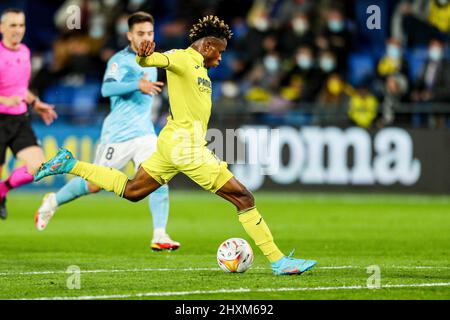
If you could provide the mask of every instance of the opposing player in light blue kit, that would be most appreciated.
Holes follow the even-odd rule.
[[[161,92],[162,83],[157,81],[157,71],[155,67],[141,67],[136,62],[136,53],[142,41],[154,41],[154,19],[150,14],[143,12],[138,12],[131,15],[128,20],[129,31],[127,35],[130,45],[113,56],[108,63],[102,87],[102,95],[111,99],[111,111],[104,121],[102,130],[100,143],[97,149],[95,163],[104,166],[121,169],[131,160],[137,170],[141,163],[152,155],[156,150],[157,139],[151,119],[152,96]],[[35,222],[37,230],[44,230],[58,207],[79,197],[100,191],[98,186],[77,177],[73,179],[56,193],[50,193],[45,196],[41,205],[36,213]],[[149,205],[152,213],[154,230],[151,247],[154,251],[179,249],[180,244],[170,238],[166,231],[169,209],[168,185],[164,185],[149,196]]]

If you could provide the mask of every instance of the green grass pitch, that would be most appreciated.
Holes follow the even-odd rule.
[[[273,193],[256,193],[257,205],[272,231],[277,244],[286,254],[296,246],[295,256],[318,260],[318,266],[301,276],[273,276],[266,260],[244,231],[238,220],[233,206],[220,198],[201,190],[190,192],[172,191],[168,232],[183,245],[177,252],[151,252],[149,248],[152,226],[147,200],[134,204],[107,194],[100,194],[83,198],[62,207],[43,233],[34,229],[34,212],[40,203],[42,194],[13,192],[8,199],[9,219],[0,222],[0,299],[64,298],[143,299],[450,299],[450,197],[442,196]],[[219,244],[228,237],[241,237],[250,241],[255,253],[255,260],[251,269],[242,274],[226,274],[216,265],[216,251]],[[73,274],[64,273],[71,264],[80,267],[80,289],[68,289],[67,280]],[[368,279],[374,273],[367,273],[367,266],[379,266],[381,289],[367,288]]]

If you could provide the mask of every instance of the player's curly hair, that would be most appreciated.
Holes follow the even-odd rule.
[[[189,37],[190,37],[192,43],[202,38],[207,37],[214,37],[227,40],[231,38],[233,34],[230,28],[224,21],[219,19],[217,16],[210,15],[198,20],[200,21],[193,25],[190,31]]]

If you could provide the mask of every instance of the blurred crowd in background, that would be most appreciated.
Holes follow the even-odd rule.
[[[225,111],[253,114],[257,121],[272,124],[290,124],[297,125],[320,124],[356,125],[366,128],[375,128],[393,124],[417,127],[450,128],[450,53],[448,49],[450,30],[450,0],[444,0],[162,0],[73,0],[61,1],[39,0],[2,0],[0,10],[10,7],[22,8],[26,13],[27,27],[25,42],[32,50],[33,79],[31,86],[45,101],[56,105],[59,112],[66,121],[89,122],[100,112],[107,112],[108,101],[100,96],[100,88],[107,61],[113,54],[127,45],[127,15],[140,9],[150,13],[155,17],[155,39],[158,51],[189,46],[188,31],[191,25],[206,14],[214,14],[225,20],[232,28],[234,34],[218,68],[210,71],[213,87],[214,110],[218,112]],[[81,8],[81,30],[67,29],[67,10],[72,4]],[[380,29],[369,29],[367,22],[372,13],[366,9],[375,4],[379,9]],[[156,101],[159,119],[163,122],[168,103],[166,90]],[[160,72],[160,79],[164,80],[164,72]]]

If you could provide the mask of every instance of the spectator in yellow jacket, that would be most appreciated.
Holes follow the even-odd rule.
[[[377,116],[378,102],[377,98],[370,92],[367,85],[362,85],[355,91],[351,92],[350,96],[348,114],[351,122],[363,128],[370,128]]]

